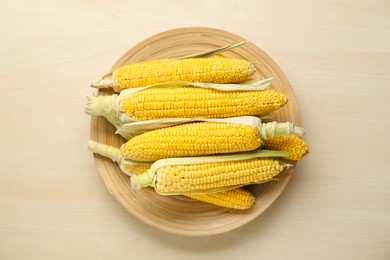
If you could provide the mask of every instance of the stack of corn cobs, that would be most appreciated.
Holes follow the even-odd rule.
[[[120,94],[108,95],[89,95],[85,113],[95,116],[103,116],[117,128],[117,132],[128,141],[119,148],[89,140],[88,148],[90,151],[107,157],[118,163],[122,171],[130,176],[131,187],[136,190],[150,186],[160,195],[183,195],[193,199],[225,207],[237,209],[250,209],[254,202],[254,197],[244,186],[270,181],[287,168],[293,166],[291,162],[302,158],[309,150],[307,145],[302,139],[305,130],[289,122],[274,122],[270,114],[288,102],[288,97],[269,88],[272,79],[254,79],[255,67],[247,61],[240,59],[225,58],[219,53],[246,43],[244,42],[180,58],[134,63],[119,68],[91,84],[94,88],[112,88]]]

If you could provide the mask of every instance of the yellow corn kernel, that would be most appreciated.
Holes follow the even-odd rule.
[[[286,96],[273,90],[253,91],[221,91],[213,89],[209,89],[193,87],[178,87],[174,88],[151,88],[129,94],[122,99],[119,106],[119,110],[128,116],[137,120],[149,120],[161,118],[224,118],[237,116],[254,115],[266,115],[276,110],[286,104],[287,100]]]
[[[149,169],[150,167],[150,165],[145,165],[127,164],[122,164],[122,168],[123,166],[124,170],[126,170],[128,174],[133,175],[138,175],[143,173]]]
[[[92,83],[92,87],[102,88],[113,87],[117,93],[124,89],[145,86],[153,84],[174,81],[204,82],[215,83],[230,83],[243,81],[251,77],[255,72],[255,67],[247,61],[240,59],[235,59],[215,57],[209,58],[192,58],[172,60],[163,60],[134,63],[121,67],[115,70],[110,77],[106,77],[102,79]]]
[[[230,208],[243,210],[251,208],[255,200],[254,196],[248,191],[244,189],[239,188],[226,191],[212,193],[206,194],[186,194],[185,196],[196,200],[208,203],[219,206]]]
[[[295,135],[287,135],[285,136],[281,136],[270,138],[265,141],[264,146],[265,149],[281,151],[285,151],[289,152],[289,156],[288,159],[295,160],[299,160],[305,155],[309,152],[309,148],[305,141],[299,137]]]
[[[120,153],[124,158],[136,161],[154,161],[164,158],[193,156],[208,155],[212,154],[229,153],[253,150],[261,146],[262,142],[258,136],[259,132],[258,128],[246,124],[226,123],[200,122],[195,122],[171,127],[163,128],[144,133],[134,137],[124,144],[120,149]]]
[[[285,165],[279,160],[272,158],[256,158],[256,159],[222,162],[209,163],[189,165],[177,165],[160,167],[156,172],[156,181],[154,185],[156,191],[162,194],[176,194],[201,193],[206,193],[217,190],[221,188],[232,187],[254,183],[262,182],[270,180],[277,175],[283,170]],[[149,174],[147,173],[132,177],[131,181],[136,184],[143,176]]]

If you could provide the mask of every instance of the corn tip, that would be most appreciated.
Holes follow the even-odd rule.
[[[91,148],[95,142],[96,141],[90,140],[89,139],[86,147],[87,150],[91,151]]]
[[[283,165],[284,170],[285,169],[289,169],[294,167],[294,165],[293,164],[285,163]]]
[[[294,134],[300,137],[303,137],[306,133],[305,129],[301,127],[299,127],[295,125],[294,124],[293,130],[293,134]]]
[[[113,78],[111,77],[113,76],[109,76],[105,77],[92,81],[91,86],[92,88],[96,88],[100,89],[103,88],[107,88],[114,87],[115,83]]]
[[[288,97],[285,95],[283,99],[283,105],[287,104],[288,100]]]
[[[95,115],[96,107],[97,106],[96,102],[98,102],[98,99],[96,95],[92,94],[88,95],[87,96],[87,102],[85,106],[85,113],[89,115]]]
[[[138,191],[142,189],[142,188],[141,184],[136,182],[136,180],[138,179],[134,178],[134,174],[130,179],[130,185],[132,189]]]
[[[101,79],[97,79],[97,80],[92,81],[90,86],[93,88],[100,88],[97,86],[99,86]]]
[[[256,70],[256,67],[252,64],[250,64],[249,71],[250,71],[250,75],[251,75],[255,74]]]

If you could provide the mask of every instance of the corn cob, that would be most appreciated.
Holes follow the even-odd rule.
[[[263,141],[270,137],[283,135],[294,134],[303,135],[303,129],[297,127],[290,123],[278,123],[274,122],[262,124],[258,118],[252,117],[243,117],[258,120],[255,124],[239,123],[234,122],[235,117],[229,122],[199,122],[183,124],[175,126],[158,129],[138,135],[126,142],[120,149],[120,153],[124,158],[136,161],[153,161],[164,158],[190,156],[196,156],[225,153],[230,153],[254,150],[260,147]]]
[[[268,114],[285,105],[288,99],[285,95],[274,90],[248,91],[221,91],[214,89],[209,89],[194,87],[175,87],[173,88],[150,88],[128,94],[121,98],[116,95],[104,96],[89,96],[86,108],[86,113],[96,116],[103,116],[115,125],[121,125],[118,116],[124,116],[128,117],[132,120],[149,120],[163,118],[224,118],[237,116],[254,115],[260,116]]]
[[[124,164],[123,163],[122,168],[123,166],[122,171],[128,175],[139,175],[143,173],[148,170],[151,164]],[[118,147],[117,149],[119,150]]]
[[[141,121],[137,121],[125,124],[118,128],[117,129],[116,133],[122,136],[124,139],[129,140],[138,135],[151,131],[159,129],[188,123],[201,122],[228,123],[237,123],[246,125],[248,124],[254,127],[261,127],[261,120],[263,119],[268,120],[273,118],[268,115],[260,117],[246,116],[223,118],[168,118],[151,120]],[[274,121],[275,130],[273,127],[266,127],[261,128],[265,133],[267,139],[271,136],[277,136],[283,134],[285,130],[280,130],[281,125],[279,125]],[[277,125],[279,129],[275,129]],[[277,131],[277,133],[273,132]]]
[[[203,157],[172,158],[159,160],[152,164],[148,171],[140,175],[133,175],[131,178],[131,184],[133,189],[140,189],[144,187],[152,186],[158,193],[163,195],[203,193],[219,192],[240,187],[249,184],[265,182],[271,180],[287,167],[292,166],[274,158],[256,158],[253,152],[232,156],[209,156],[209,162]],[[267,155],[267,151],[263,151],[263,155]],[[252,157],[245,157],[250,154]],[[231,158],[230,160],[225,158]]]
[[[248,209],[251,207],[255,200],[252,194],[248,191],[240,188],[230,190],[221,192],[217,192],[208,194],[188,194],[183,196],[189,197],[196,200],[201,201],[219,206],[236,209],[242,209],[240,210]],[[123,162],[123,158],[119,157],[119,149],[115,147],[103,144],[90,140],[88,144],[88,149],[93,152],[107,157],[117,162],[124,173],[130,175],[139,175],[145,172],[150,168],[151,164],[139,164],[135,163]]]
[[[206,194],[188,194],[184,195],[184,196],[200,201],[219,206],[228,208],[237,209],[243,210],[251,208],[255,200],[254,196],[248,191],[244,189],[240,188],[225,191]],[[139,175],[147,171],[150,167],[150,165],[142,165],[128,164],[124,164],[123,166],[125,170],[133,175]]]
[[[148,120],[160,118],[173,118],[177,117],[192,118],[224,118],[236,116],[255,115],[264,115],[272,112],[284,105],[287,101],[287,97],[273,90],[233,92],[225,92],[209,89],[203,89],[191,87],[183,87],[185,88],[165,89],[149,89],[135,93],[128,98],[122,100],[119,107],[120,111],[125,113],[129,117],[139,120]]]
[[[156,171],[156,189],[158,189],[160,193],[174,193],[197,192],[203,192],[206,190],[227,187],[233,187],[239,185],[243,185],[260,182],[271,179],[283,170],[283,165],[280,161],[273,159],[263,159],[255,159],[244,161],[225,162],[215,163],[210,163],[198,165],[192,165],[170,166],[162,167]],[[141,178],[132,178],[132,182],[135,185],[140,182],[136,181]]]
[[[212,154],[237,152],[253,150],[261,146],[261,141],[258,137],[258,129],[247,125],[228,123],[217,123],[202,122],[198,123],[192,123],[159,129],[144,133],[131,139],[121,147],[120,152],[127,159],[138,161],[154,161],[162,158],[205,155]]]
[[[268,139],[264,142],[264,148],[267,149],[281,151],[285,151],[289,152],[289,155],[288,159],[293,160],[299,160],[305,155],[309,152],[309,148],[305,141],[299,137],[294,135],[290,135],[286,136],[283,136],[275,137]]]
[[[252,77],[255,72],[255,67],[247,61],[239,59],[235,59],[215,57],[209,58],[193,58],[173,60],[167,60],[149,61],[130,64],[119,68],[113,71],[112,75],[103,78],[93,82],[90,86],[98,88],[108,88],[112,87],[117,93],[128,88],[140,87],[162,82],[177,81],[201,82],[224,83],[240,82]]]

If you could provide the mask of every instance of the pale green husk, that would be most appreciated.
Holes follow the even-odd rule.
[[[163,88],[181,87],[190,86],[209,89],[213,89],[221,91],[259,91],[268,89],[269,86],[273,78],[267,78],[263,79],[251,79],[238,83],[223,84],[211,83],[192,82],[182,81],[173,81],[153,84],[148,86],[143,87],[126,89],[121,91],[119,95],[120,99],[123,99],[127,96],[133,93],[144,90],[150,88],[160,88],[165,87]]]
[[[262,124],[260,117],[250,116],[241,116],[239,117],[235,117],[220,119],[196,118],[166,118],[153,120],[139,121],[126,124],[117,129],[116,133],[120,135],[127,140],[132,138],[137,135],[150,131],[165,127],[173,126],[185,123],[198,122],[209,122],[232,123],[244,124],[252,126],[259,129],[259,138],[263,140],[278,136],[294,134],[302,137],[305,133],[304,129],[293,124],[294,123],[288,122],[280,123],[275,121]]]
[[[118,95],[111,95],[105,96],[92,94],[87,97],[88,101],[85,108],[85,113],[94,116],[102,116],[108,120],[111,123],[118,129],[120,127],[124,124],[133,122],[137,121],[119,111],[118,106],[120,101]]]
[[[270,138],[280,136],[293,134],[299,136],[299,137],[303,137],[305,133],[305,131],[303,128],[299,127],[294,124],[290,122],[284,122],[282,123],[274,121],[273,122],[263,123],[259,129],[259,136],[262,140],[266,140]]]
[[[115,162],[121,162],[124,158],[120,153],[118,148],[116,147],[97,142],[93,140],[89,140],[88,142],[87,149],[93,153],[99,154],[110,159]]]
[[[172,81],[160,83],[153,84],[148,86],[137,88],[133,88],[122,90],[120,94],[119,93],[119,98],[122,99],[129,95],[142,90],[150,88],[161,88],[184,87],[189,86],[201,88],[205,88],[218,90],[223,91],[259,91],[268,89],[269,85],[270,85],[273,78],[266,78],[264,79],[249,79],[239,83],[222,84],[214,83],[197,82],[181,81]]]
[[[120,135],[127,140],[131,139],[135,136],[149,131],[154,130],[165,127],[173,126],[185,123],[196,122],[217,122],[246,124],[258,128],[261,126],[261,119],[257,117],[251,116],[241,116],[239,117],[233,117],[220,119],[198,118],[167,118],[151,120],[141,121],[125,124],[117,129],[116,133]]]
[[[181,124],[194,122],[199,121],[204,121],[206,120],[210,122],[220,122],[224,119],[215,119],[193,118],[162,118],[164,119],[147,120],[141,121],[137,121],[130,123],[125,124],[117,129],[116,133],[120,135],[127,140],[131,139],[135,136],[143,133],[161,128],[173,126]],[[260,121],[267,120],[271,120],[273,116],[269,115],[259,117]]]
[[[242,153],[235,153],[218,155],[191,157],[167,158],[158,160],[151,165],[150,170],[155,173],[157,169],[167,166],[178,165],[200,164],[207,163],[225,162],[232,161],[247,160],[256,158],[271,157],[288,157],[289,153],[285,151],[278,151],[258,149],[253,151]]]

